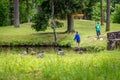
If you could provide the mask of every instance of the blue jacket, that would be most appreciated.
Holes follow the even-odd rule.
[[[74,38],[74,40],[77,40],[75,41],[80,42],[80,35],[78,34],[76,34]]]

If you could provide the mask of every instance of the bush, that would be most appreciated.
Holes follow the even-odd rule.
[[[113,23],[120,23],[120,4],[118,4],[117,6],[116,4],[115,11],[113,14]]]

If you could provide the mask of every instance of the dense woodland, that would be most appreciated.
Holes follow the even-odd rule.
[[[32,27],[36,29],[36,31],[41,31],[46,30],[49,25],[49,19],[50,21],[52,14],[52,10],[53,12],[53,17],[55,21],[54,22],[56,23],[56,27],[62,26],[62,23],[61,23],[57,20],[62,19],[67,19],[68,21],[68,30],[66,31],[74,31],[74,26],[73,19],[72,15],[78,13],[84,14],[84,19],[88,20],[101,21],[101,24],[102,26],[105,21],[107,24],[108,30],[106,27],[106,31],[109,31],[110,24],[108,23],[112,22],[116,23],[120,23],[120,4],[120,0],[1,0],[0,3],[0,26],[14,25],[17,27],[19,27],[19,24],[29,22],[31,21],[35,23]],[[53,9],[52,7],[53,5]]]

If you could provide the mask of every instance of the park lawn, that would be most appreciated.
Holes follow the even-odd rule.
[[[75,20],[75,30],[77,30],[81,35],[82,40],[80,48],[85,47],[89,49],[100,49],[104,51],[96,52],[86,52],[83,54],[78,54],[71,49],[67,50],[67,52],[64,48],[66,55],[63,56],[57,55],[57,51],[53,51],[55,50],[47,48],[48,50],[49,51],[45,50],[45,57],[43,58],[38,58],[37,59],[35,55],[21,55],[20,52],[26,49],[19,50],[10,49],[0,50],[0,80],[119,80],[120,78],[120,50],[108,51],[102,49],[106,47],[106,37],[105,26],[102,26],[102,33],[101,37],[105,40],[102,41],[93,39],[96,37],[95,32],[94,25],[95,27],[95,22],[91,21],[81,20]],[[30,28],[31,23],[27,24],[22,24],[21,23],[20,28],[14,28],[13,26],[1,27],[0,28],[0,34],[1,32],[0,39],[0,44],[11,44],[15,45],[28,44],[52,44],[54,40],[52,32],[52,29],[48,28],[49,29],[44,32],[37,32]],[[57,29],[58,35],[57,33],[58,39],[58,41],[60,45],[70,45],[73,47],[75,46],[75,42],[73,41],[74,33],[69,33],[71,34],[65,33],[59,33],[61,32],[65,32],[66,30],[66,21],[62,21],[65,23],[65,26]],[[111,31],[116,31],[120,30],[119,24],[111,24]]]
[[[52,45],[54,43],[54,39],[53,30],[49,27],[44,33],[43,31],[37,32],[33,29],[31,28],[31,24],[33,23],[24,23],[26,24],[22,24],[21,23],[20,28],[14,28],[13,26],[1,27],[0,28],[0,45],[22,45],[27,44],[25,45],[41,44]],[[105,48],[106,46],[106,39],[105,24],[103,27],[102,25],[101,36],[104,40],[103,41],[97,40],[95,40],[96,36],[95,27],[95,23],[94,21],[84,20],[74,20],[75,28],[75,30],[79,32],[81,36],[81,47],[97,46],[101,46]],[[67,25],[67,21],[62,21],[64,24],[65,25],[61,28],[57,28],[57,32],[58,44],[62,46],[66,46],[66,45],[70,46],[75,47],[75,42],[73,41],[74,33],[62,33],[66,31]],[[111,22],[111,31],[116,31],[120,30],[120,24],[112,24]]]

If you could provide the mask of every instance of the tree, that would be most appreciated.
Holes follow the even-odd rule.
[[[41,2],[37,2],[36,0],[37,8],[36,7],[37,11],[37,12],[33,17],[32,21],[34,24],[33,23],[32,28],[36,30],[37,31],[45,31],[49,25],[49,20],[51,17],[50,18],[51,14],[51,8],[49,2],[50,4],[49,0],[41,0]],[[47,6],[47,7],[46,8],[46,6]]]
[[[68,33],[73,32],[75,31],[74,26],[74,19],[72,14],[68,14],[67,17],[67,31],[65,32],[70,32]]]
[[[29,2],[30,1],[26,0],[26,8],[27,18],[28,22],[30,22],[29,15]]]
[[[8,21],[9,14],[8,13],[8,2],[5,0],[0,0],[0,26],[4,26],[8,25],[9,22]]]
[[[89,6],[96,2],[96,0],[91,0],[94,2],[90,2],[90,0],[55,0],[54,3],[54,8],[55,6],[54,10],[55,8],[54,12],[55,10],[54,14],[54,18],[57,19],[59,16],[59,18],[63,18],[66,19],[67,17],[67,23],[68,23],[67,27],[67,31],[65,32],[71,32],[75,31],[74,28],[74,23],[73,16],[72,15],[76,13],[82,13],[82,10],[86,9],[83,7],[87,5],[85,4],[89,4]],[[49,0],[40,0],[39,5],[41,12],[39,12],[40,15],[42,11],[44,13],[45,13],[43,16],[45,17],[46,14],[50,15],[51,15],[51,11],[50,2]],[[43,24],[44,22],[43,23],[44,19],[46,22],[45,18],[43,19],[44,18],[38,20],[38,22],[36,21],[37,22],[36,27],[34,25],[35,30],[36,28],[38,32],[39,31],[44,28],[42,28],[42,26],[46,27],[44,29],[48,29],[46,28],[48,26],[40,25],[37,24]],[[90,12],[86,10],[89,14]]]
[[[19,0],[14,0],[14,25],[15,27],[19,27]]]
[[[104,23],[104,17],[103,4],[103,0],[100,0],[100,8],[101,12],[100,10],[101,16],[101,25],[105,24]]]
[[[14,14],[13,16],[14,12],[14,1],[13,0],[9,0],[8,2],[9,6],[9,10],[8,15],[9,13],[8,21],[9,19],[9,25],[13,25],[14,21]]]
[[[92,18],[92,19],[96,21],[100,21],[101,19],[100,12],[101,14],[100,7],[100,2],[98,2],[91,8],[93,8],[92,15],[93,13]]]
[[[67,18],[68,22],[67,32],[73,32],[74,30],[74,23],[73,16],[71,16],[75,13],[84,13],[84,14],[86,17],[86,19],[91,19],[92,17],[92,6],[99,0],[66,0],[66,3],[64,5],[68,7],[66,9],[65,7],[67,16],[68,20]]]
[[[107,9],[106,22],[106,31],[110,31],[110,6],[111,0],[107,0]]]
[[[115,8],[115,10],[113,14],[113,23],[120,23],[120,4],[117,4]]]
[[[54,34],[54,37],[55,43],[57,46],[57,37],[55,24],[54,17],[54,0],[51,0],[51,8],[52,6],[51,15],[51,22]]]

